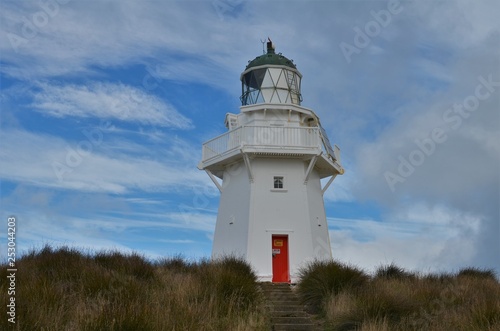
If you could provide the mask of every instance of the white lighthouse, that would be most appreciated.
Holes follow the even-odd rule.
[[[204,143],[202,159],[198,168],[205,170],[221,192],[220,203],[214,236],[212,257],[231,255],[243,257],[251,264],[261,281],[296,282],[298,268],[313,259],[331,259],[332,255],[324,206],[323,195],[336,176],[344,172],[340,162],[339,147],[332,148],[318,117],[313,110],[301,106],[301,75],[293,62],[280,53],[276,54],[273,44],[269,39],[266,53],[250,61],[241,75],[242,89],[240,114],[227,113],[225,119],[227,132]]]

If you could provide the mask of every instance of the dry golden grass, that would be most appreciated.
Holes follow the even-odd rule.
[[[263,302],[257,288],[255,275],[247,264],[237,259],[230,257],[218,261],[189,263],[177,258],[152,263],[137,254],[127,255],[116,252],[103,252],[95,254],[85,254],[73,249],[65,248],[54,250],[47,246],[40,251],[27,254],[17,264],[16,309],[17,315],[15,327],[9,326],[6,318],[1,318],[0,329],[25,330],[193,330],[268,330],[268,322],[263,311]],[[6,282],[2,282],[0,291],[4,303],[7,298]],[[1,276],[4,280],[6,267],[2,266]]]
[[[306,277],[311,277],[317,284],[333,284],[331,289],[311,287],[311,279],[303,278],[299,284],[299,290],[306,304],[321,307],[321,313],[327,321],[328,329],[341,331],[354,330],[370,331],[397,330],[405,331],[410,330],[468,330],[472,331],[489,330],[500,330],[500,284],[492,271],[467,268],[455,274],[420,275],[407,272],[393,265],[379,269],[375,276],[364,282],[358,282],[363,278],[355,267],[351,272],[344,268],[322,266],[316,273],[317,264],[313,264],[302,274]],[[331,279],[342,279],[345,284],[334,284]],[[355,283],[349,279],[353,275]],[[310,299],[318,300],[311,304]],[[311,291],[317,292],[311,295]]]
[[[41,250],[30,252],[17,262],[16,289],[16,323],[13,328],[4,316],[0,321],[0,330],[150,330],[270,330],[270,325],[263,298],[258,289],[255,275],[248,264],[231,256],[217,261],[188,262],[178,256],[153,263],[136,254],[128,255],[113,251],[88,254],[69,248],[54,249],[46,247]],[[350,330],[371,331],[443,330],[500,331],[500,284],[491,271],[468,268],[454,274],[422,275],[407,272],[394,265],[380,268],[372,278],[358,268],[338,263],[315,262],[303,271],[297,291],[309,308],[315,309],[326,320],[325,327],[329,330],[346,331]],[[7,282],[2,281],[0,287],[2,302],[8,302]],[[0,279],[7,279],[6,265],[1,265]]]

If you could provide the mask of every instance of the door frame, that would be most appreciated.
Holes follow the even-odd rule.
[[[289,283],[291,282],[290,273],[290,245],[289,241],[290,237],[288,234],[272,234],[271,237],[271,243],[272,275],[272,282],[281,283]],[[274,272],[275,267],[274,260],[275,262],[274,253],[273,255],[272,251],[274,248],[274,240],[279,238],[286,238],[285,243],[286,241],[286,272],[285,270],[286,276],[286,280],[282,281],[281,279],[275,281],[275,277]]]

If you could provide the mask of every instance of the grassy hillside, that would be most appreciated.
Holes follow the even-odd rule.
[[[40,251],[30,253],[17,262],[16,304],[17,322],[14,328],[8,323],[4,312],[0,321],[1,330],[128,330],[267,330],[267,320],[263,317],[261,297],[257,287],[255,275],[246,263],[231,257],[215,262],[202,261],[195,263],[189,263],[179,258],[168,259],[152,264],[139,255],[126,255],[116,252],[105,252],[89,255],[70,248],[53,249],[46,247]],[[2,306],[6,307],[7,297],[6,266],[1,265],[1,288]]]
[[[88,254],[69,248],[54,249],[46,247],[41,250],[31,252],[17,261],[16,288],[16,323],[14,327],[7,322],[6,314],[0,320],[0,330],[237,330],[271,330],[264,299],[258,288],[255,275],[246,262],[230,257],[217,261],[188,262],[179,257],[151,262],[136,254],[128,255],[113,251]],[[500,330],[500,284],[490,270],[464,269],[455,274],[421,275],[408,272],[394,265],[380,267],[372,277],[358,268],[335,262],[316,262],[303,269],[297,291],[309,311],[326,320],[325,327],[329,330],[406,330]],[[0,295],[4,308],[8,299],[6,265],[2,265],[0,272],[1,282]]]
[[[464,269],[455,274],[423,275],[408,272],[392,264],[380,267],[374,276],[370,277],[355,267],[335,262],[316,262],[302,270],[302,280],[297,291],[310,310],[324,317],[330,330],[393,331],[421,330],[438,331],[446,330],[489,331],[500,331],[500,285],[492,271],[470,268]]]

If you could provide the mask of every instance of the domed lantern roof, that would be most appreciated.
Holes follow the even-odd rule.
[[[302,76],[291,59],[287,58],[280,53],[276,54],[272,41],[268,38],[267,47],[267,53],[257,57],[253,60],[249,62],[241,76],[242,86],[242,94],[240,98],[243,105],[248,105],[262,103],[289,103],[299,105],[302,100],[300,90],[300,84]]]
[[[292,60],[289,59],[280,53],[278,54],[275,53],[275,49],[273,43],[269,40],[267,43],[267,53],[257,57],[253,60],[249,62],[245,69],[245,71],[252,67],[255,67],[263,65],[274,65],[287,66],[291,68],[296,69],[296,67]]]

